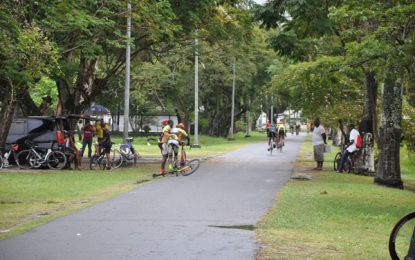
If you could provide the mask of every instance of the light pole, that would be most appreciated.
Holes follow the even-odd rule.
[[[199,143],[198,134],[198,94],[199,90],[198,81],[198,60],[199,56],[198,51],[198,40],[196,37],[195,42],[195,103],[194,118],[195,122],[194,129],[194,142],[193,146],[196,147],[200,147]]]
[[[234,118],[235,94],[235,88],[236,66],[235,61],[234,59],[233,66],[233,74],[232,91],[232,102],[231,119],[231,125],[228,139],[234,139],[233,133],[234,131]]]
[[[124,126],[123,137],[125,143],[128,137],[129,123],[129,107],[130,85],[130,50],[131,28],[131,5],[132,4],[128,3],[127,30],[127,34],[126,55],[126,67],[125,78],[125,82],[124,113]]]

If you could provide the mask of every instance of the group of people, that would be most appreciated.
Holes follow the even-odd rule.
[[[281,141],[281,145],[284,146],[284,139],[286,135],[286,131],[284,123],[282,120],[281,120],[277,125],[275,120],[271,123],[268,121],[266,127],[267,134],[269,139],[268,140],[268,151],[273,148],[275,148],[275,146],[271,148],[271,141],[274,141],[274,146],[276,142],[277,143],[280,143]]]
[[[182,123],[178,123],[174,129],[173,125],[174,123],[171,119],[162,121],[163,128],[162,133],[159,140],[159,146],[162,157],[162,161],[160,169],[160,174],[165,174],[166,172],[165,167],[168,156],[168,146],[171,145],[176,159],[176,166],[177,162],[179,147],[179,145],[183,144],[185,138],[187,141],[186,145],[190,145],[190,138],[185,129],[185,125]]]
[[[93,140],[94,136],[97,136],[97,143],[95,146],[96,155],[103,151],[106,155],[107,169],[111,167],[109,163],[111,162],[110,157],[111,141],[109,125],[102,119],[98,121],[97,120],[94,127],[90,122],[91,121],[86,121],[85,125],[81,128],[82,136],[82,148],[79,150],[76,144],[73,131],[63,131],[62,136],[58,136],[58,141],[65,146],[65,150],[68,160],[68,167],[70,167],[70,163],[74,163],[75,170],[79,170],[81,165],[82,160],[81,159],[83,156],[86,148],[88,148],[88,158],[91,158],[92,154],[92,148]]]
[[[314,126],[312,136],[313,151],[314,155],[314,159],[318,165],[313,170],[322,170],[323,168],[325,147],[327,143],[327,137],[325,129],[321,124],[319,119],[314,119]],[[344,165],[348,157],[353,153],[358,150],[357,145],[356,147],[357,140],[360,136],[359,132],[355,129],[355,125],[351,122],[348,126],[348,130],[350,135],[349,138],[349,142],[346,146],[339,163],[338,166],[337,172],[342,173]]]

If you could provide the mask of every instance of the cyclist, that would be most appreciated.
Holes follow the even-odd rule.
[[[182,141],[185,137],[187,140],[187,141],[186,145],[189,146],[190,144],[190,138],[186,131],[185,132],[185,127],[183,123],[179,123],[177,126],[178,132],[179,130],[178,138],[180,142],[184,142]],[[183,166],[185,162],[183,162],[185,161],[181,162],[182,167]],[[176,157],[177,159],[177,155],[176,153]]]
[[[111,160],[110,155],[112,144],[110,134],[109,127],[107,124],[103,124],[102,126],[103,132],[103,137],[98,144],[100,150],[101,148],[103,153],[104,151],[106,158],[106,169],[109,170],[111,169]]]
[[[281,141],[282,141],[282,146],[286,145],[285,144],[284,141],[286,133],[285,125],[284,125],[283,121],[280,121],[280,122],[277,127],[278,131],[277,130],[278,135],[278,139],[277,137],[278,143]]]
[[[277,130],[275,123],[275,120],[272,121],[274,122],[270,124],[267,132],[268,132],[269,141],[268,144],[268,151],[270,150],[271,140],[275,141]],[[273,149],[274,147],[275,149],[275,144],[274,145]]]
[[[344,152],[341,158],[337,171],[339,173],[341,173],[343,170],[344,163],[345,163],[349,155],[358,150],[358,149],[356,146],[356,141],[359,135],[359,133],[354,127],[356,126],[352,123],[351,122],[348,126],[348,129],[350,134],[349,143],[346,147]]]
[[[165,171],[165,165],[168,155],[168,151],[167,142],[170,135],[170,132],[173,127],[173,121],[171,120],[165,120],[163,121],[162,122],[163,128],[162,133],[159,140],[159,146],[162,156],[162,161],[160,171],[160,172],[162,175]]]

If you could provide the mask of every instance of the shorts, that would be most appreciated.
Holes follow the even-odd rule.
[[[317,145],[313,146],[314,156],[314,160],[318,162],[320,162],[324,161],[324,146],[326,145],[322,144],[319,144],[321,145]]]
[[[102,151],[106,154],[110,153],[112,145],[110,144],[108,145],[101,145]]]
[[[280,138],[284,138],[285,134],[285,132],[286,131],[282,130],[278,132],[278,137]]]
[[[276,137],[276,133],[274,132],[268,132],[268,137],[272,138],[270,137]]]

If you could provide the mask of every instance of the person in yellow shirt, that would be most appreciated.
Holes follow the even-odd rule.
[[[280,121],[277,127],[277,137],[278,143],[281,142],[282,142],[282,146],[286,145],[284,144],[284,140],[286,133],[286,131],[284,123],[281,121]]]
[[[104,136],[104,130],[109,131],[109,127],[107,123],[106,125],[103,119],[99,120],[101,121],[96,121],[95,130],[96,135],[98,140],[98,144],[95,145],[95,150],[97,155],[99,155],[100,151],[99,142],[100,144],[103,140]]]
[[[173,127],[173,122],[172,120],[168,120],[166,125],[163,128],[162,133],[159,140],[159,146],[162,156],[162,161],[160,171],[160,172],[162,175],[165,171],[165,165],[167,160],[168,154],[167,143],[170,133],[170,132]]]

